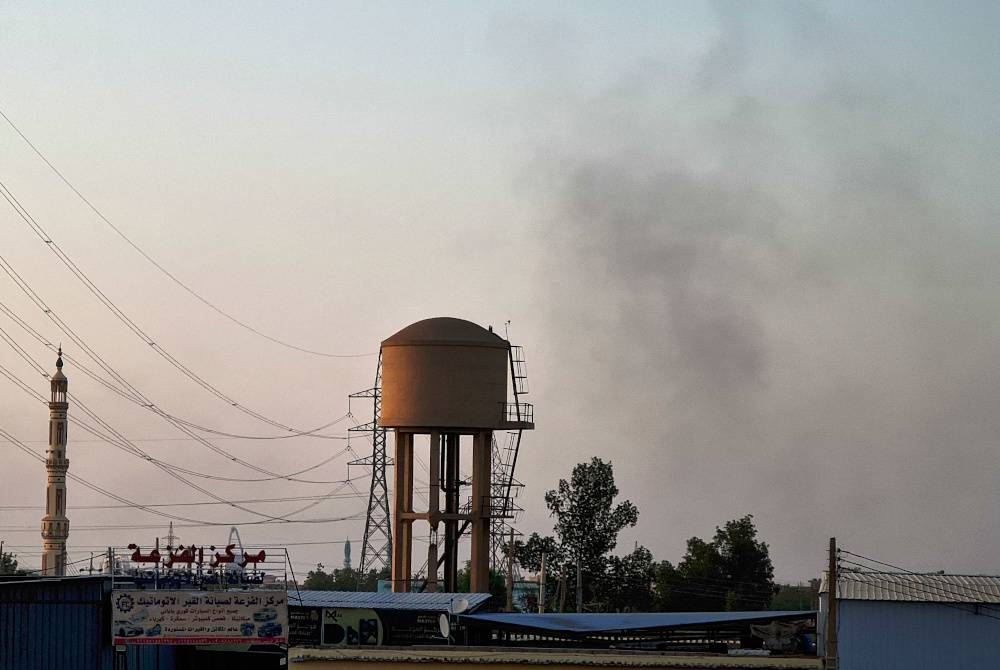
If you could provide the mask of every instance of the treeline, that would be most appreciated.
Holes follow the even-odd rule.
[[[616,501],[619,494],[611,464],[595,457],[574,467],[569,479],[560,479],[555,489],[546,492],[545,502],[555,522],[552,535],[531,534],[527,539],[514,541],[512,552],[522,571],[538,575],[545,563],[545,612],[706,611],[802,610],[815,608],[816,585],[776,586],[768,545],[759,539],[752,514],[723,523],[708,541],[694,536],[687,541],[686,553],[676,565],[666,560],[657,561],[648,549],[638,544],[628,554],[614,555],[619,532],[638,523],[639,510],[628,500]],[[302,588],[317,590],[375,591],[378,580],[390,578],[387,572],[361,574],[347,567],[326,572],[322,564],[308,574]],[[528,611],[538,611],[538,589],[518,589],[515,607]],[[506,601],[506,587],[502,575],[491,574],[491,590],[500,606]],[[459,572],[459,591],[468,589],[467,569]]]
[[[618,492],[611,464],[595,458],[575,466],[569,480],[560,479],[557,488],[546,493],[545,501],[555,521],[553,536],[541,536],[534,532],[526,541],[514,543],[515,558],[525,570],[538,574],[545,555],[546,589],[545,611],[735,611],[768,609],[776,592],[768,545],[758,539],[751,514],[718,526],[710,542],[694,536],[688,540],[686,554],[676,566],[668,561],[656,561],[649,550],[637,544],[628,555],[612,555],[620,531],[637,523],[639,510],[629,501],[615,502]],[[523,609],[536,609],[537,598],[529,598]]]
[[[327,573],[323,564],[319,562],[315,570],[309,571],[303,583],[302,588],[308,590],[339,591],[376,591],[379,579],[389,579],[390,575],[388,569],[380,571],[371,570],[363,574],[359,571],[349,567],[337,568]]]

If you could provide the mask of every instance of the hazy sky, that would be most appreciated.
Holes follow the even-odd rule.
[[[688,536],[711,536],[716,524],[752,512],[782,581],[817,576],[831,535],[852,551],[909,568],[995,574],[1000,535],[997,437],[1000,433],[1000,189],[1000,51],[994,35],[1000,16],[995,3],[819,3],[783,2],[370,3],[4,4],[0,11],[0,107],[83,194],[132,240],[205,298],[264,332],[306,348],[341,354],[372,354],[380,341],[415,320],[447,314],[494,327],[525,347],[537,428],[525,441],[517,475],[525,484],[520,531],[551,531],[542,497],[574,464],[595,455],[612,461],[621,491],[640,508],[639,527],[622,534],[620,552],[640,541],[659,559],[680,560]],[[323,358],[282,348],[234,325],[173,284],[115,234],[0,119],[0,180],[100,289],[163,348],[234,400],[285,425],[311,429],[346,414],[348,393],[371,386],[376,358]],[[279,431],[215,399],[154,354],[84,288],[3,200],[0,253],[63,320],[158,408],[198,424],[238,434],[275,435]],[[358,560],[368,482],[355,467],[351,488],[344,454],[300,477],[329,483],[229,482],[184,476],[222,498],[244,500],[337,494],[297,516],[325,523],[239,525],[247,547],[288,544],[297,571],[342,561],[339,543],[351,537]],[[263,477],[190,440],[155,415],[109,392],[67,363],[71,392],[153,457],[200,472],[239,478]],[[210,499],[144,461],[72,429],[69,450],[72,473],[147,505]],[[28,566],[40,564],[39,520],[43,501],[44,469],[19,449],[3,442],[0,534]],[[71,561],[96,548],[165,537],[167,520],[131,509],[79,509],[115,502],[70,482]],[[285,473],[306,469],[345,449],[346,440],[213,440],[213,444],[265,469]],[[48,410],[0,377],[0,427],[43,452]],[[93,362],[1,273],[1,302],[86,365]],[[217,505],[161,508],[181,516],[227,524],[262,518]],[[44,394],[48,383],[0,341],[0,363]],[[0,313],[0,325],[49,370],[55,357]],[[224,544],[228,528],[180,527],[183,542]],[[245,504],[267,514],[286,514],[310,501]],[[352,403],[357,422],[369,421],[369,407]],[[326,433],[345,436],[347,418]],[[359,455],[371,446],[351,438]]]

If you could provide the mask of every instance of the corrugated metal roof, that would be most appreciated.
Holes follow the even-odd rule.
[[[110,616],[106,600],[111,588],[111,577],[95,576],[74,576],[58,578],[14,578],[6,576],[0,580],[0,670],[47,670],[51,668],[72,668],[82,670],[108,670],[116,666],[110,632]],[[150,668],[169,670],[175,667],[176,650],[153,645],[130,645],[127,649],[127,667],[139,670]]]
[[[565,614],[498,613],[480,614],[458,617],[461,622],[507,629],[545,633],[563,633],[573,635],[606,634],[626,632],[649,631],[697,627],[708,627],[742,622],[799,619],[815,617],[816,611],[752,611],[748,612],[671,612],[649,613],[575,613]]]
[[[837,598],[851,600],[921,602],[1000,603],[1000,576],[940,574],[936,573],[922,574],[883,572],[843,571],[839,573]],[[820,593],[828,593],[828,579],[825,573],[821,580]]]
[[[463,599],[467,600],[469,604],[468,612],[474,611],[484,606],[491,597],[490,593],[391,593],[298,590],[288,590],[288,605],[294,606],[340,608],[358,608],[448,612],[453,602]]]

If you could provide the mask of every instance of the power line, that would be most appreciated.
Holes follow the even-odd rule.
[[[933,602],[957,609],[969,614],[985,616],[989,618],[1000,620],[1000,616],[992,615],[978,609],[983,608],[996,610],[1000,605],[988,602],[970,602],[960,599],[965,593],[924,582],[923,584],[904,583],[900,581],[892,581],[892,585],[904,591],[934,598]],[[874,570],[870,566],[843,558],[838,558],[840,562],[860,568],[857,574],[893,575],[880,570]],[[973,587],[962,587],[963,591],[985,596],[991,599],[996,599],[996,595],[977,590]],[[840,579],[862,583],[868,583],[867,581],[851,577],[852,573],[848,571],[840,572]],[[935,576],[926,574],[913,572],[900,568],[896,568],[905,574],[925,578]],[[974,607],[977,611],[971,611],[957,605],[964,605]],[[873,559],[864,559],[882,565],[889,565]]]
[[[128,505],[168,519],[196,523],[202,522],[200,520],[176,515],[150,508],[113,493],[74,474],[67,472],[67,477],[94,491]],[[16,446],[33,458],[43,463],[47,460],[28,446],[21,443],[11,434],[0,428],[0,436]]]
[[[859,559],[883,566],[888,567],[903,573],[934,579],[936,581],[945,577],[941,574],[929,573],[919,573],[908,570],[904,568],[870,558],[845,550],[840,550],[840,554],[847,554]],[[966,591],[971,591],[990,598],[999,598],[996,594],[981,590],[973,586],[962,586],[961,588]],[[941,585],[955,587],[956,585],[943,581]]]
[[[92,525],[73,525],[72,532],[88,532],[114,530],[151,530],[162,529],[162,525],[152,524],[96,524]],[[290,520],[286,523],[299,524],[323,524],[357,520],[363,517],[361,512],[341,517]],[[229,527],[234,526],[249,525],[245,523],[241,524],[223,523],[174,524],[174,528]],[[27,532],[35,532],[37,528],[17,527],[0,527],[0,532],[14,533]]]
[[[213,303],[182,281],[153,258],[114,224],[86,197],[65,176],[12,121],[0,108],[0,115],[33,151],[74,194],[83,202],[107,225],[132,248],[173,282],[206,306],[235,324],[263,338],[286,348],[318,356],[332,358],[356,358],[373,356],[377,353],[347,354],[337,354],[310,349],[292,344],[267,334],[230,314]]]
[[[319,435],[320,431],[342,421],[350,416],[349,412],[330,422],[309,430],[296,430],[288,434],[269,436],[236,434],[207,427],[181,418],[166,411],[145,399],[137,390],[133,393],[123,389],[99,375],[69,353],[64,353],[63,357],[86,375],[120,397],[148,411],[186,426],[223,437],[238,439],[266,440],[289,439],[304,436],[333,440],[349,440],[348,436]],[[30,336],[51,351],[56,352],[58,347],[42,335],[6,305],[0,302],[0,310],[4,313]],[[48,373],[4,330],[0,328],[0,338],[4,339],[23,358],[39,371],[43,377],[48,378]]]
[[[69,416],[73,423],[102,441],[161,468],[168,468],[173,471],[211,480],[251,483],[282,479],[299,483],[318,484],[338,483],[330,480],[308,480],[299,478],[298,476],[327,464],[346,453],[354,453],[349,448],[345,448],[318,463],[298,471],[282,475],[259,478],[238,478],[205,473],[181,467],[153,457],[138,447],[130,440],[108,424],[75,395],[71,394],[70,399],[89,417],[111,434],[102,433],[99,429],[92,427],[74,415]],[[4,366],[0,365],[0,373],[38,401],[46,404],[45,398],[39,393],[31,388]],[[41,371],[40,365],[29,356],[24,356],[26,361]],[[48,373],[42,372],[43,376],[48,377]],[[0,336],[5,335],[0,328]]]
[[[359,497],[354,493],[341,494],[310,496],[291,496],[272,498],[263,498],[234,500],[234,502],[253,504],[296,502],[310,500],[355,499]],[[145,503],[144,506],[157,508],[164,507],[205,506],[228,504],[217,501],[211,500],[207,501],[194,501],[170,503]],[[130,509],[134,505],[72,505],[73,512],[83,510]],[[0,505],[0,509],[7,511],[45,510],[45,505]]]
[[[983,608],[989,609],[994,606],[985,603],[969,602],[953,597],[949,599],[944,597],[952,595],[948,592],[924,588],[914,585],[908,585],[893,583],[902,590],[908,591],[910,595],[916,594],[918,598],[923,597],[929,602],[961,611],[965,613],[1000,620],[1000,616],[996,616],[983,610]],[[857,579],[852,579],[849,572],[846,572],[839,577],[845,581],[852,581],[862,583],[868,583]]]
[[[236,456],[230,452],[215,445],[174,419],[168,414],[158,410],[152,402],[122,378],[109,366],[98,361],[103,366],[124,382],[139,399],[141,405],[152,408],[155,413],[177,429],[200,444],[229,460],[262,474],[267,475],[266,479],[246,480],[247,481],[264,481],[278,479],[282,479],[304,483],[327,483],[308,480],[299,480],[289,475],[285,475],[262,468]],[[1,336],[15,351],[46,378],[50,377],[43,367],[12,340],[4,331]],[[0,256],[0,266],[4,264],[4,259]]]
[[[294,432],[293,428],[270,418],[240,403],[203,378],[176,358],[160,345],[106,295],[75,263],[48,234],[16,198],[2,181],[0,181],[0,194],[39,238],[89,291],[120,321],[141,340],[171,365],[210,394],[241,412],[273,426]],[[22,291],[35,302],[37,306],[42,307],[40,296],[13,269],[7,260],[0,257],[0,263]],[[45,305],[43,312],[66,332],[62,320],[56,319],[53,311]]]
[[[177,521],[201,525],[258,525],[266,523],[290,523],[296,520],[285,519],[276,517],[262,520],[225,524],[186,517],[162,511],[152,507],[137,503],[90,482],[68,471],[66,476],[88,488],[120,502],[126,505],[140,509],[152,514]],[[2,428],[0,428],[0,436],[16,446],[34,459],[44,463],[46,459]],[[349,479],[329,493],[339,493],[344,486],[351,485],[354,491],[358,491]],[[318,504],[318,501],[289,514],[296,514]],[[259,516],[269,516],[258,513],[253,512]]]

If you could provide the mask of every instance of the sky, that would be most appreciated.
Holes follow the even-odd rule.
[[[7,202],[0,201],[0,255],[48,307],[48,314],[0,273],[0,301],[49,342],[64,344],[71,393],[146,455],[200,474],[167,473],[145,458],[70,428],[70,472],[122,498],[193,520],[176,524],[181,542],[223,545],[234,523],[246,547],[287,546],[296,571],[341,564],[345,538],[360,552],[368,473],[346,462],[371,450],[362,435],[346,440],[348,426],[370,420],[371,407],[346,396],[372,386],[379,342],[417,319],[450,315],[493,327],[524,348],[537,429],[525,437],[518,466],[522,532],[552,532],[543,494],[594,455],[612,462],[621,495],[638,505],[639,524],[621,533],[619,553],[642,543],[660,560],[680,561],[688,537],[710,537],[723,522],[751,513],[781,581],[806,581],[824,569],[829,536],[848,550],[912,570],[994,574],[1000,545],[1000,450],[1000,235],[995,227],[1000,207],[1000,52],[993,33],[1000,16],[993,3],[634,2],[80,3],[5,3],[0,10],[0,109],[85,198],[92,209],[0,118],[0,181],[44,232],[41,240]],[[70,561],[86,561],[91,550],[166,537],[167,519],[120,503],[70,481]],[[43,466],[8,441],[1,441],[0,536],[26,566],[39,566]],[[0,428],[42,453],[47,433],[47,408],[6,378],[0,378]],[[209,444],[193,441],[143,404],[202,427],[237,435],[273,436],[333,423],[318,437],[254,441],[199,432]],[[81,342],[147,399],[130,402],[73,367],[97,366]],[[48,382],[6,343],[0,343],[0,365],[44,395]],[[0,312],[0,328],[51,372],[53,352]],[[56,245],[146,337],[137,336],[57,259]],[[305,353],[263,338],[216,311],[180,286],[270,338],[329,355]],[[219,393],[214,395],[164,359],[168,354]],[[298,482],[250,480],[309,469]],[[290,514],[309,523],[258,522]],[[170,273],[176,282],[138,253],[129,240]],[[202,505],[214,498],[247,503]]]

